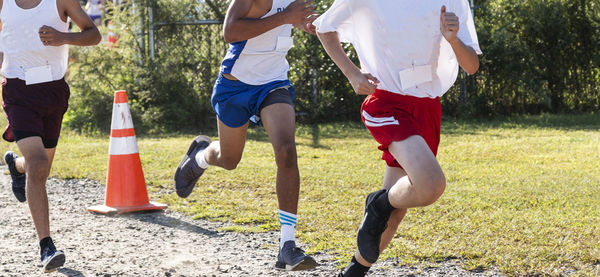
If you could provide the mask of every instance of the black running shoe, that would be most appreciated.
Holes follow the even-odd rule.
[[[189,196],[198,180],[205,170],[199,167],[195,159],[196,153],[208,147],[211,142],[210,138],[201,135],[194,139],[185,155],[183,157],[176,170],[174,178],[176,191],[178,196],[185,198]]]
[[[374,205],[374,200],[378,198],[382,194],[386,192],[385,190],[381,190],[372,193],[367,196],[364,216],[361,224],[358,229],[357,240],[358,249],[362,257],[369,263],[375,263],[379,256],[380,252],[379,248],[382,234],[386,229],[388,220],[391,214],[391,212],[386,213],[378,210]]]
[[[26,174],[18,172],[16,168],[15,161],[18,157],[18,155],[11,151],[7,151],[4,156],[4,159],[9,169],[10,174],[12,179],[12,190],[15,196],[19,202],[25,202],[26,200],[25,183],[26,185]]]
[[[316,261],[310,256],[305,254],[303,250],[296,246],[294,241],[287,241],[280,250],[278,255],[278,259],[276,263],[275,267],[280,270],[293,271],[308,270],[313,269],[318,265]]]
[[[55,271],[60,267],[64,265],[65,261],[65,255],[63,251],[57,250],[55,246],[51,240],[45,248],[41,250],[41,261],[44,272],[48,273]]]

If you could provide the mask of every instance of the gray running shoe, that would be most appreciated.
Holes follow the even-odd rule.
[[[205,170],[199,167],[195,159],[196,154],[210,145],[211,141],[208,137],[200,135],[194,139],[185,155],[183,157],[176,170],[174,178],[176,191],[178,196],[185,198],[189,196],[198,180]]]
[[[13,193],[19,202],[25,202],[26,200],[25,183],[26,185],[26,174],[18,172],[16,168],[15,161],[18,157],[18,155],[11,151],[7,151],[4,156],[5,163],[7,164],[11,176],[12,182],[12,189]]]
[[[374,200],[378,198],[381,194],[385,193],[385,190],[381,190],[372,193],[367,196],[364,215],[363,219],[358,231],[357,238],[357,243],[358,249],[362,257],[369,263],[375,263],[379,256],[380,252],[379,248],[382,234],[387,227],[387,223],[392,212],[386,213],[378,210],[374,205]]]
[[[57,250],[55,246],[51,240],[47,246],[41,250],[41,261],[44,272],[48,273],[55,271],[60,267],[64,265],[65,261],[65,255],[63,251]]]
[[[314,269],[318,265],[316,261],[312,257],[305,254],[303,250],[296,246],[294,241],[287,241],[279,252],[277,261],[275,267],[280,270],[293,271],[307,270]]]

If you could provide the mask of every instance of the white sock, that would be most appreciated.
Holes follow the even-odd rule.
[[[209,166],[205,158],[205,150],[198,151],[195,157],[195,160],[199,167],[203,169],[207,169]]]
[[[295,241],[295,231],[297,219],[297,215],[287,212],[279,210],[279,215],[281,227],[280,249],[283,248],[284,243],[288,241]]]

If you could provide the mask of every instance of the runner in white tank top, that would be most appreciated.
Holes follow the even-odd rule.
[[[50,237],[49,210],[45,186],[57,144],[63,115],[68,105],[69,89],[64,79],[68,61],[68,45],[84,46],[97,44],[101,38],[98,30],[76,0],[0,0],[0,23],[2,27],[0,34],[0,48],[4,54],[1,72],[6,78],[3,83],[3,107],[6,113],[9,125],[3,136],[7,141],[15,141],[23,157],[19,157],[10,150],[3,156],[11,174],[13,192],[20,202],[28,201],[29,206],[40,243],[42,268],[46,272],[54,271],[65,263],[65,256],[63,252],[56,249]],[[67,18],[71,18],[83,32],[67,33]]]
[[[224,26],[224,38],[230,45],[215,85],[211,101],[218,117],[219,141],[211,143],[207,137],[199,136],[192,143],[177,169],[175,175],[175,186],[179,197],[187,197],[192,191],[199,178],[210,165],[218,166],[231,170],[236,167],[242,157],[249,120],[259,124],[261,119],[273,145],[277,169],[276,184],[281,228],[280,249],[275,267],[284,270],[308,270],[317,266],[316,261],[295,245],[295,232],[300,184],[295,142],[295,113],[293,105],[294,93],[287,76],[289,66],[285,56],[293,44],[290,30],[295,26],[314,34],[314,27],[311,23],[315,17],[312,1],[296,0],[233,0],[226,15]]]

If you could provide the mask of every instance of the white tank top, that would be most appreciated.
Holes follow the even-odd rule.
[[[243,41],[231,43],[227,53],[222,63],[220,71],[221,74],[230,74],[239,80],[247,84],[254,85],[260,85],[279,80],[286,80],[289,67],[286,57],[288,51],[293,45],[291,34],[292,24],[285,24],[270,30],[256,37]],[[284,10],[294,0],[273,0],[272,8],[268,13],[261,18],[267,17]]]
[[[2,23],[2,30],[0,33],[0,41],[4,54],[1,73],[5,78],[17,78],[25,80],[25,71],[26,69],[49,65],[51,66],[53,80],[58,80],[63,78],[66,72],[68,61],[68,45],[64,45],[56,47],[52,46],[44,46],[41,41],[38,33],[40,28],[45,25],[52,27],[61,32],[68,32],[68,23],[62,21],[59,14],[56,0],[42,0],[36,7],[29,9],[23,9],[17,6],[16,0],[4,0],[0,16]]]
[[[100,7],[101,5],[101,4],[100,0],[88,0],[87,8],[86,13],[91,16],[93,15],[98,16],[98,15],[102,15],[102,11]]]

